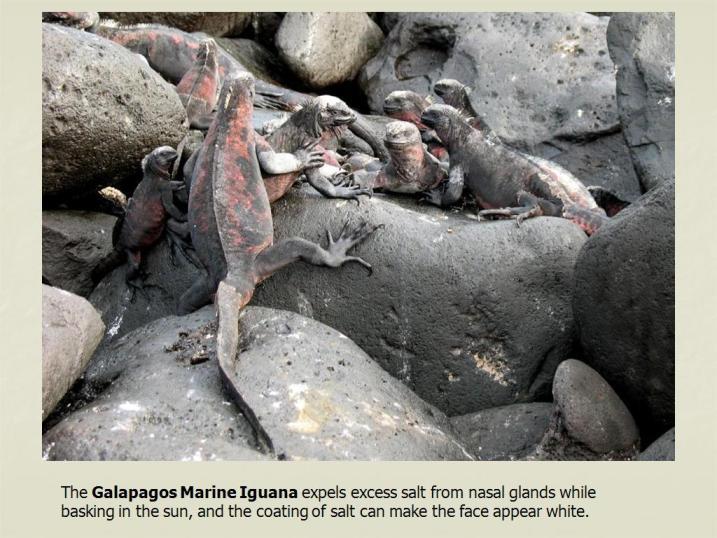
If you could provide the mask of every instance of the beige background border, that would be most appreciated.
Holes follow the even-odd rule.
[[[715,5],[712,1],[654,2],[587,2],[472,1],[431,3],[364,1],[354,7],[366,10],[508,10],[592,10],[675,11],[677,28],[677,188],[677,463],[663,463],[137,463],[51,463],[40,461],[41,252],[40,245],[41,178],[40,13],[43,2],[2,1],[0,38],[2,59],[2,126],[0,202],[1,363],[0,378],[0,536],[153,536],[161,530],[177,537],[205,533],[282,533],[286,536],[331,535],[393,535],[410,532],[412,536],[433,536],[438,532],[462,535],[513,536],[651,536],[716,536],[715,529],[715,410],[715,272],[716,255],[712,201],[715,175],[716,74]],[[182,522],[123,520],[114,523],[60,520],[60,484],[73,483],[85,486],[117,483],[129,487],[170,487],[183,484],[231,486],[330,487],[339,482],[344,486],[410,487],[416,484],[475,487],[499,484],[534,486],[588,483],[599,490],[599,499],[590,503],[590,520],[531,521],[503,524],[493,521],[377,521],[373,522],[317,521],[312,523],[224,520]],[[185,0],[170,3],[153,2],[72,2],[71,9],[116,10],[184,10],[197,9],[199,3]],[[304,3],[271,2],[271,9],[333,10],[337,3],[324,0]],[[228,10],[251,6],[225,1],[202,2],[201,9]],[[45,9],[59,9],[59,4],[44,2]]]

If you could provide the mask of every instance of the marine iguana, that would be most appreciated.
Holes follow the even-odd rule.
[[[406,90],[392,91],[385,99],[383,105],[384,114],[393,119],[411,123],[419,129],[423,141],[427,146],[430,153],[441,161],[446,161],[448,158],[448,154],[443,144],[438,138],[434,130],[429,128],[421,122],[421,115],[426,108],[432,104],[430,100],[421,96],[415,92]]]
[[[434,91],[446,103],[468,117],[468,121],[471,126],[479,130],[487,137],[497,143],[501,143],[507,146],[490,127],[485,120],[474,108],[470,99],[471,88],[453,79],[441,79],[434,86]],[[588,190],[599,206],[603,208],[608,216],[614,216],[631,202],[622,199],[613,192],[603,186],[587,186]],[[531,160],[548,174],[572,176],[572,174],[564,168],[552,161],[528,154],[519,150],[511,148]]]
[[[335,97],[326,95],[317,97],[309,101],[298,111],[266,137],[266,141],[275,151],[291,153],[310,144],[319,143],[315,148],[323,151],[325,146],[332,137],[338,137],[343,126],[347,126],[355,122],[356,114],[341,100]],[[334,185],[328,178],[333,177],[338,173],[337,162],[330,162],[330,166],[308,171],[306,177],[310,184],[326,197],[357,199],[362,194],[370,194],[369,190],[356,186],[348,187]],[[299,172],[264,178],[270,201],[273,202],[283,196],[299,177]]]
[[[361,233],[345,232],[337,242],[330,241],[329,251],[302,239],[292,238],[272,247],[273,231],[269,199],[261,174],[260,161],[261,152],[257,147],[257,136],[251,126],[253,107],[248,101],[254,94],[254,77],[247,73],[241,73],[225,80],[219,99],[218,113],[196,158],[191,185],[188,216],[194,248],[208,273],[182,296],[179,309],[181,313],[191,312],[209,302],[220,280],[235,270],[234,281],[242,280],[246,289],[253,291],[253,287],[280,267],[298,259],[322,265],[337,266],[347,261],[356,261],[368,267],[367,263],[359,259],[345,256],[345,251],[373,232],[364,226]],[[346,241],[356,235],[353,241]]]
[[[162,146],[154,150],[142,160],[143,178],[137,186],[127,204],[124,216],[119,218],[113,231],[113,239],[114,251],[102,260],[92,272],[92,280],[97,283],[106,273],[126,260],[128,264],[126,278],[127,285],[132,289],[132,300],[136,291],[142,289],[142,285],[136,281],[142,276],[140,269],[142,254],[156,243],[164,231],[169,217],[179,222],[186,220],[186,216],[173,204],[173,192],[183,184],[170,180],[170,168],[177,156],[177,152],[169,146]]]
[[[479,216],[500,216],[515,217],[518,223],[527,218],[541,215],[562,217],[573,221],[589,234],[594,233],[608,218],[581,182],[563,169],[559,171],[539,165],[540,159],[520,153],[475,129],[461,113],[449,105],[432,105],[423,112],[421,120],[424,124],[435,129],[438,136],[446,144],[450,157],[449,181],[445,183],[438,203],[444,206],[456,202],[463,191],[464,182],[483,210],[479,211]]]
[[[206,270],[197,281],[180,299],[179,314],[191,312],[209,302],[214,294],[218,315],[217,356],[220,369],[230,390],[266,446],[271,449],[271,442],[252,411],[244,403],[239,392],[231,381],[231,372],[237,355],[239,312],[251,299],[256,285],[284,266],[300,259],[316,265],[336,267],[348,262],[355,262],[371,268],[362,258],[346,255],[347,251],[375,231],[376,227],[364,224],[353,230],[344,229],[336,242],[330,236],[327,248],[300,238],[290,238],[273,245],[273,225],[270,205],[260,170],[252,123],[254,80],[249,73],[241,73],[235,77],[227,78],[222,88],[216,117],[209,130],[195,166],[189,203],[189,219],[194,247]]]
[[[193,34],[158,24],[140,24],[127,26],[119,25],[114,21],[102,19],[96,29],[97,34],[145,57],[151,68],[158,72],[171,83],[177,84],[194,65],[202,42],[209,37],[204,34]],[[275,85],[259,80],[257,84],[256,100],[255,105],[260,107],[293,110],[305,98],[302,94],[281,88]],[[219,80],[220,85],[226,76],[248,71],[243,65],[217,45],[217,56]]]
[[[440,161],[428,152],[423,143],[419,130],[414,124],[403,121],[394,121],[387,125],[384,143],[390,153],[391,159],[389,163],[385,164],[375,161],[361,170],[352,173],[352,179],[363,187],[401,193],[412,193],[423,192],[436,187],[447,177],[446,167],[442,166]]]
[[[208,36],[201,34],[191,34],[177,29],[155,24],[143,24],[131,26],[119,26],[113,21],[101,20],[97,30],[98,34],[144,56],[152,68],[157,71],[169,81],[176,84],[192,66],[196,58],[200,42]],[[259,79],[256,82],[255,106],[259,107],[293,111],[299,110],[312,96],[284,88]],[[380,139],[372,129],[369,120],[356,113],[356,119],[350,127],[351,131],[370,146],[376,156],[384,160],[389,159]],[[220,84],[227,75],[248,71],[243,65],[221,47],[217,45],[217,55]]]
[[[186,110],[190,128],[197,129],[207,129],[212,119],[212,112],[217,102],[219,78],[217,60],[217,45],[213,39],[207,39],[200,43],[195,61],[175,87]]]

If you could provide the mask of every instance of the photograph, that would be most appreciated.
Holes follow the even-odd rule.
[[[42,104],[42,439],[37,461],[676,461],[675,445],[675,13],[662,12],[41,12]]]

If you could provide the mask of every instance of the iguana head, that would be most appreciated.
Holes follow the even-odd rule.
[[[434,88],[433,86],[434,93],[443,99],[444,102],[450,106],[457,107],[461,106],[464,96],[467,96],[470,90],[462,83],[454,79],[442,79],[435,83]]]
[[[383,106],[384,114],[394,119],[412,123],[420,129],[425,129],[425,125],[421,123],[420,118],[421,114],[430,104],[430,102],[415,92],[402,90],[392,92],[385,98]]]
[[[172,164],[178,157],[178,153],[172,148],[168,146],[162,146],[157,148],[143,158],[142,163],[142,169],[144,173],[151,172],[157,173],[164,176],[164,175],[169,176],[169,172]]]
[[[468,134],[472,129],[460,112],[451,106],[443,104],[435,104],[427,108],[421,116],[421,121],[430,128],[434,129],[439,138],[445,143],[448,144],[458,136]]]
[[[353,123],[356,119],[355,113],[340,99],[333,96],[325,95],[315,98],[315,104],[317,107],[317,118],[320,125],[324,128],[336,127]]]
[[[291,119],[292,122],[307,133],[310,137],[317,138],[321,137],[323,133],[330,131],[339,137],[339,132],[343,126],[353,123],[356,119],[356,114],[340,99],[333,96],[324,95],[308,100],[299,111],[295,112]]]
[[[386,125],[386,131],[384,141],[385,146],[389,149],[402,149],[410,145],[422,144],[421,136],[417,127],[411,123],[403,121],[395,121]]]

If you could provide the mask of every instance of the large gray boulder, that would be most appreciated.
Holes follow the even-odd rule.
[[[575,335],[571,306],[574,262],[586,236],[577,226],[561,218],[532,218],[519,227],[513,222],[479,222],[465,214],[420,206],[412,199],[379,195],[361,203],[325,199],[308,187],[293,190],[273,206],[275,242],[292,235],[323,243],[328,229],[336,236],[346,219],[386,225],[354,250],[375,267],[370,277],[365,268],[351,263],[338,269],[319,268],[298,262],[280,271],[257,287],[252,304],[289,310],[316,319],[349,337],[391,374],[408,384],[418,395],[450,415],[467,413],[497,406],[549,398],[553,373],[558,363],[569,356]],[[111,337],[115,338],[147,322],[176,312],[177,300],[199,274],[198,270],[179,256],[175,267],[171,264],[169,248],[164,241],[146,255],[146,297],[139,292],[131,303],[121,267],[100,283],[89,298],[102,314]]]
[[[257,78],[273,84],[285,87],[296,86],[296,79],[276,54],[253,40],[240,38],[216,38],[217,44],[226,52]]]
[[[665,181],[612,219],[587,241],[578,258],[575,270],[575,289],[574,310],[585,361],[603,376],[625,402],[637,421],[644,441],[649,442],[674,425],[675,393],[674,377],[675,367],[675,302],[674,181]]]
[[[84,398],[91,400],[85,407],[66,417],[43,435],[43,458],[53,460],[165,460],[262,459],[266,457],[253,449],[253,429],[223,391],[214,351],[216,331],[213,308],[208,307],[189,316],[164,318],[137,330],[97,353],[84,376]]]
[[[363,65],[380,49],[383,39],[383,33],[376,23],[365,13],[331,12],[327,13],[307,12],[294,12],[285,14],[276,36],[276,46],[282,58],[298,77],[310,87],[317,89],[344,82],[354,79]]]
[[[471,99],[475,107],[503,140],[528,151],[541,143],[560,139],[585,140],[619,130],[615,96],[615,78],[605,36],[607,20],[585,13],[407,13],[398,19],[379,53],[363,67],[359,80],[372,111],[381,112],[384,98],[392,91],[409,89],[425,95],[432,93],[433,84],[442,78],[455,78],[473,88]]]
[[[635,168],[645,190],[651,189],[663,182],[675,178],[675,40],[674,13],[615,13],[610,19],[607,36],[610,55],[617,68],[617,102],[624,135],[630,150]]]
[[[107,214],[85,211],[46,210],[42,212],[42,274],[43,280],[53,286],[61,288],[84,297],[88,297],[94,286],[91,277],[91,272],[103,258],[113,250],[112,241],[112,231],[117,218]]]
[[[294,192],[274,204],[276,241],[294,234],[315,241],[322,241],[328,228],[336,234],[346,219],[386,225],[355,250],[375,268],[371,276],[359,265],[346,266],[338,271],[301,264],[284,269],[258,287],[252,304],[290,310],[313,318],[346,334],[391,374],[405,382],[421,397],[450,415],[549,397],[552,376],[558,363],[569,355],[574,336],[571,304],[573,266],[586,235],[567,220],[552,218],[531,219],[518,228],[514,221],[480,223],[464,214],[419,206],[410,198],[376,196],[360,205],[321,198],[306,189]]]
[[[116,44],[90,33],[50,24],[42,24],[42,118],[43,197],[45,201],[66,195],[77,194],[141,177],[140,160],[156,147],[163,145],[176,146],[187,131],[185,111],[175,90],[139,56]]]
[[[481,461],[515,460],[527,455],[538,446],[547,431],[553,411],[553,403],[537,402],[526,404],[516,404],[489,409],[465,415],[451,417],[451,423],[458,437],[473,454]]]
[[[104,326],[99,315],[87,300],[64,290],[42,285],[42,343],[43,347],[42,360],[42,404],[43,420],[47,417],[77,378],[81,375],[102,337],[104,330]]]
[[[112,19],[126,25],[154,23],[181,29],[187,32],[204,32],[213,36],[238,36],[251,24],[252,12],[100,12],[101,17]]]
[[[383,370],[357,346],[342,334],[320,323],[294,313],[250,306],[240,314],[239,356],[228,374],[229,381],[237,390],[246,407],[256,419],[266,440],[280,459],[299,460],[472,460],[471,455],[452,434],[450,424],[444,414],[424,402],[404,385]]]

